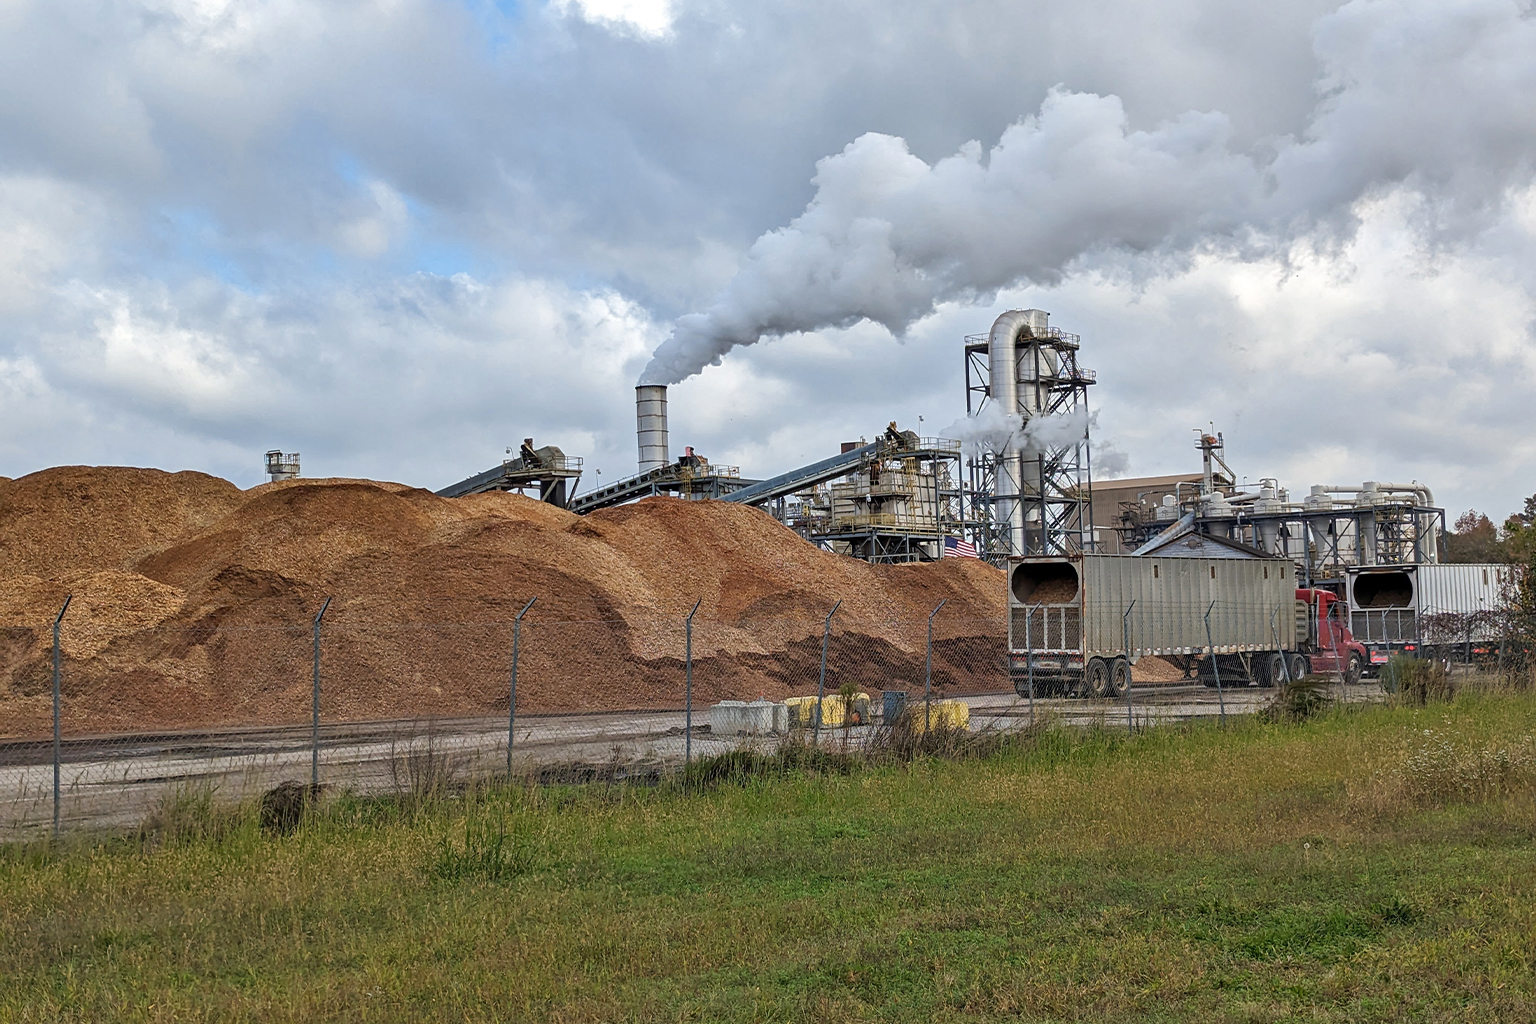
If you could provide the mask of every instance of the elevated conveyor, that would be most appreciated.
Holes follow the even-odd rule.
[[[454,497],[497,491],[510,491],[535,486],[539,488],[540,500],[563,507],[567,507],[567,488],[581,477],[583,459],[566,456],[558,447],[550,446],[534,449],[525,441],[518,458],[506,460],[500,465],[434,492],[439,496]]]
[[[804,490],[819,483],[846,475],[860,465],[865,459],[876,457],[883,442],[877,441],[830,458],[816,462],[743,488],[723,497],[721,500],[757,505]]]

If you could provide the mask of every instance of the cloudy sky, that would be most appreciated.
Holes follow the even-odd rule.
[[[373,476],[436,488],[491,465],[524,435],[559,445],[610,480],[634,471],[633,386],[642,374],[672,381],[672,439],[759,477],[820,457],[892,420],[938,434],[964,416],[961,342],[1010,307],[1039,307],[1083,339],[1082,362],[1098,370],[1096,438],[1138,475],[1195,469],[1194,428],[1216,424],[1238,472],[1291,484],[1421,480],[1450,508],[1506,513],[1536,489],[1536,21],[1526,0],[1353,0],[1350,4],[1102,0],[785,0],[769,3],[720,0],[122,0],[0,0],[0,476],[71,462],[200,469],[254,485],[267,448],[301,451],[307,475]]]

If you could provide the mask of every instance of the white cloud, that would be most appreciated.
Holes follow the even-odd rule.
[[[1052,309],[1053,321],[1084,334],[1083,361],[1099,370],[1099,433],[1135,453],[1138,473],[1189,471],[1197,468],[1192,430],[1213,421],[1226,432],[1231,462],[1252,479],[1276,474],[1296,488],[1317,482],[1356,483],[1366,479],[1416,479],[1430,484],[1441,500],[1505,510],[1536,489],[1536,449],[1525,427],[1527,396],[1536,390],[1536,291],[1515,267],[1536,257],[1536,231],[1519,240],[1524,260],[1509,259],[1515,241],[1507,227],[1455,250],[1428,256],[1416,245],[1423,198],[1403,189],[1357,208],[1362,226],[1347,245],[1328,253],[1299,244],[1279,259],[1243,262],[1204,255],[1185,273],[1143,281],[1086,274],[1056,288],[1006,294],[1016,304]]]
[[[1417,248],[1485,226],[1502,211],[1505,194],[1530,182],[1536,164],[1536,53],[1536,24],[1511,0],[1356,0],[1316,25],[1322,99],[1300,138],[1277,138],[1272,160],[1234,148],[1231,118],[1218,112],[1188,111],[1145,131],[1132,127],[1121,98],[1053,89],[1038,110],[1009,127],[989,151],[973,140],[932,165],[916,156],[902,137],[865,133],[817,164],[814,197],[791,223],[758,236],[738,274],[706,309],[680,317],[641,378],[648,383],[674,383],[761,339],[872,320],[899,336],[942,302],[984,296],[1021,283],[1050,284],[1108,254],[1145,256],[1153,271],[1211,249],[1237,259],[1282,249],[1299,237],[1327,244],[1349,237],[1359,204],[1404,185],[1424,198]]]
[[[816,205],[815,162],[862,138],[854,158],[826,160],[824,224],[833,299],[899,320],[918,309],[900,344],[882,326],[853,320],[745,350],[673,389],[674,439],[754,475],[785,469],[898,421],[931,434],[964,414],[960,343],[1008,305],[1040,305],[1085,339],[1084,361],[1100,370],[1098,438],[1129,454],[1138,473],[1191,466],[1190,427],[1218,419],[1245,471],[1289,478],[1421,477],[1448,503],[1503,510],[1536,486],[1531,442],[1518,431],[1531,382],[1536,194],[1524,188],[1534,126],[1530,8],[1515,0],[1299,0],[1284,4],[1031,0],[797,0],[768,4],[696,0],[639,8],[569,1],[544,14],[448,0],[137,0],[95,7],[24,0],[0,8],[0,475],[60,462],[127,461],[258,478],[260,453],[275,444],[304,451],[309,471],[384,476],[437,485],[482,468],[529,432],[618,475],[634,467],[632,380],[677,314],[702,307],[754,258],[752,245]],[[947,283],[877,280],[886,239],[868,211],[891,223],[897,251]],[[916,179],[932,196],[982,181],[973,201],[917,205],[890,185]],[[757,294],[808,294],[788,272]],[[1002,140],[980,165],[967,139]],[[1259,246],[1244,231],[1257,222],[1274,230]],[[1009,198],[1020,183],[1052,199]],[[1313,224],[1285,221],[1297,209],[1319,212]]]
[[[0,315],[15,315],[35,309],[44,302],[57,275],[65,267],[90,257],[92,238],[91,225],[103,217],[103,212],[88,191],[38,175],[0,176]]]
[[[574,11],[587,21],[650,39],[659,39],[670,35],[674,16],[673,3],[669,0],[556,0],[552,5],[555,10],[562,12]]]
[[[439,487],[491,465],[504,446],[532,433],[571,448],[571,454],[608,456],[608,464],[628,471],[633,462],[633,373],[659,335],[644,311],[607,290],[576,291],[547,280],[509,277],[493,281],[414,275],[361,288],[274,297],[252,296],[215,281],[201,280],[173,290],[150,280],[116,290],[64,289],[53,329],[10,360],[0,360],[0,383],[9,398],[0,408],[0,432],[15,459],[41,442],[51,444],[62,461],[154,461],[153,445],[166,445],[165,431],[214,443],[219,452],[204,468],[254,483],[261,452],[275,445],[309,452],[312,473],[368,475]],[[47,411],[72,405],[70,429],[47,437],[36,425],[53,421]]]
[[[374,259],[386,253],[408,226],[409,214],[403,197],[386,183],[375,180],[366,184],[368,211],[339,225],[337,231],[338,244],[347,253],[365,259]]]

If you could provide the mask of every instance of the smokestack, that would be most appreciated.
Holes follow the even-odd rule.
[[[643,473],[670,465],[666,385],[641,385],[636,387],[637,433],[639,452],[639,472]]]

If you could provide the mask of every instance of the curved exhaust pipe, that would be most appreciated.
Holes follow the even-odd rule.
[[[1046,330],[1049,315],[1044,310],[1029,309],[1004,311],[994,322],[989,335],[989,384],[991,400],[999,405],[1016,435],[1035,408],[1025,408],[1020,401],[1018,354],[1020,338],[1032,338]],[[1008,523],[1010,550],[1021,554],[1025,548],[1026,508],[1022,496],[1032,480],[1035,491],[1039,491],[1038,467],[1028,466],[1011,436],[1008,444],[997,455],[997,477],[994,495],[996,521]]]

